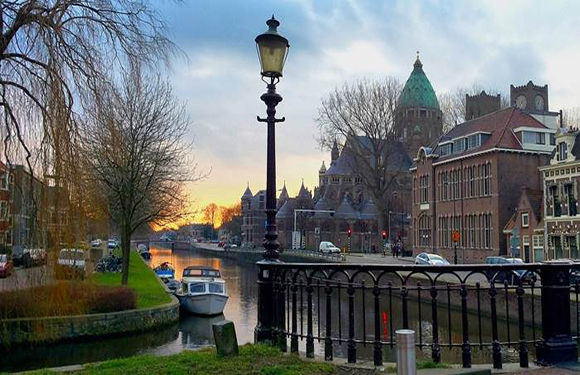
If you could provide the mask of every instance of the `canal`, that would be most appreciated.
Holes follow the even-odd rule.
[[[230,298],[222,315],[210,318],[191,316],[182,317],[179,323],[156,331],[119,337],[106,338],[78,343],[65,343],[33,347],[19,348],[0,355],[0,371],[21,371],[49,367],[53,367],[125,357],[141,354],[162,355],[174,354],[189,349],[197,349],[213,345],[212,324],[225,318],[234,322],[239,344],[253,342],[257,311],[257,269],[254,265],[210,256],[187,250],[172,251],[168,248],[152,247],[151,267],[168,260],[176,267],[176,275],[180,275],[185,267],[193,265],[205,265],[220,269]],[[447,312],[443,310],[439,330],[439,338],[454,337],[453,342],[461,335],[460,312],[452,312],[450,320],[446,317]],[[417,331],[421,329],[424,340],[430,341],[431,325],[429,321],[420,321],[417,314],[410,313],[411,327]],[[473,363],[491,363],[491,350],[475,346],[477,334],[473,336]],[[461,363],[461,353],[459,348],[442,350],[442,361],[450,363]],[[517,349],[503,347],[504,362],[518,362]],[[361,346],[358,350],[358,358],[372,360],[372,345]],[[396,350],[387,345],[384,349],[384,362],[396,362]],[[489,342],[491,334],[489,322],[484,322],[482,336],[483,342]],[[346,357],[346,344],[335,344],[335,357]],[[324,341],[315,341],[315,354],[324,355]],[[417,352],[419,358],[430,359],[429,347]],[[507,332],[508,323],[500,322],[500,332]],[[515,335],[517,331],[517,324],[509,324],[509,330]],[[393,316],[400,307],[397,301],[393,305]],[[300,351],[305,351],[305,339],[300,344]],[[529,339],[533,334],[528,326],[526,335]],[[363,326],[365,320],[372,320],[371,316],[356,325]],[[317,320],[313,331],[318,329]],[[369,329],[367,335],[371,335],[373,330]],[[384,336],[385,342],[390,339]],[[472,321],[477,321],[474,315]]]

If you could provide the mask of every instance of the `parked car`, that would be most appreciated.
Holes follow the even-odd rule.
[[[13,269],[13,263],[12,261],[7,254],[0,254],[0,277],[4,278],[9,276],[12,273]]]
[[[518,270],[506,271],[495,271],[497,272],[489,271],[487,273],[487,278],[491,281],[493,277],[494,282],[499,283],[504,283],[506,280],[509,285],[517,284],[519,279],[526,283],[535,282],[538,277],[532,272],[527,272],[523,268]],[[525,264],[521,258],[509,258],[497,256],[486,257],[486,264],[492,265],[511,264]]]
[[[337,253],[340,254],[341,250],[331,242],[327,241],[322,241],[319,246],[319,251],[326,254],[333,254]]]
[[[108,249],[115,249],[115,248],[119,247],[119,241],[115,239],[109,239],[108,242]]]
[[[31,249],[25,248],[20,255],[14,256],[13,260],[14,266],[22,266],[26,268],[38,266],[46,264],[47,257],[45,249]]]
[[[450,265],[450,264],[446,259],[441,256],[437,254],[428,253],[424,252],[417,255],[415,259],[415,264],[418,265],[424,265],[443,266]]]
[[[92,241],[91,244],[92,247],[100,247],[102,244],[102,240],[100,239],[96,239]]]

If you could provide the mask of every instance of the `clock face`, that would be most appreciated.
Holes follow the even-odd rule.
[[[516,98],[516,106],[521,109],[522,109],[526,108],[527,102],[526,97],[522,95],[521,95]]]
[[[536,110],[541,111],[545,110],[544,109],[544,99],[542,96],[538,95],[535,98],[535,106]]]

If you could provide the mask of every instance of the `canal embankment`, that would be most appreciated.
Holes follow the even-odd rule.
[[[264,248],[252,248],[244,247],[229,249],[226,250],[215,245],[202,243],[193,243],[191,246],[197,251],[201,253],[222,258],[229,259],[244,263],[253,264],[263,259]],[[279,258],[282,261],[290,263],[294,262],[299,263],[339,263],[343,262],[342,257],[324,255],[318,252],[306,251],[288,251],[280,253]]]
[[[153,329],[174,323],[179,320],[179,303],[175,297],[168,294],[155,274],[145,263],[137,253],[131,252],[129,286],[136,295],[135,308],[122,311],[108,311],[104,313],[76,314],[70,315],[71,309],[62,309],[63,314],[55,316],[44,316],[20,317],[0,320],[0,347],[7,347],[15,345],[51,343],[62,341],[72,341],[114,335],[120,335]],[[89,279],[97,286],[115,287],[121,285],[121,273],[105,273],[95,275]],[[68,301],[69,304],[80,303],[80,301]],[[107,300],[100,303],[106,304]]]

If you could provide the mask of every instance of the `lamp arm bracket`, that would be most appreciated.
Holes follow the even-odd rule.
[[[266,122],[266,123],[271,121],[271,120],[267,118],[260,118],[258,115],[257,117],[257,121],[260,122]],[[274,118],[272,121],[272,122],[276,123],[280,122],[284,122],[285,121],[285,117],[283,117],[278,119]]]

